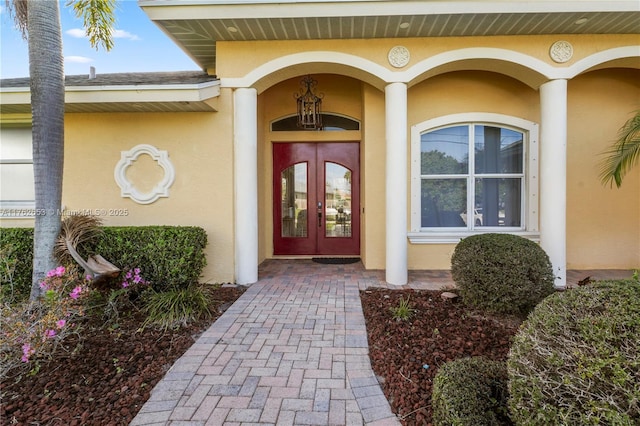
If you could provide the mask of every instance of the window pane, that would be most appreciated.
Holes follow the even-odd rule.
[[[488,226],[493,227],[497,226],[516,227],[521,227],[521,198],[522,178],[511,178],[507,179],[475,179],[476,207],[474,214],[476,218],[474,222],[475,226]]]
[[[426,133],[421,135],[421,175],[427,175],[450,174],[468,174],[469,145],[469,127],[465,125],[441,129]]]
[[[0,131],[0,159],[7,160],[30,160],[32,157],[32,144],[31,127],[27,128],[2,128]]]
[[[3,201],[33,201],[35,197],[34,185],[33,164],[0,164],[0,192]]]
[[[512,130],[502,128],[480,125],[476,125],[474,130],[475,138],[475,173],[523,173],[523,134]]]
[[[360,123],[356,120],[341,116],[323,113],[322,118],[323,128],[320,130],[329,131],[356,130],[360,130]],[[271,127],[271,131],[317,131],[317,129],[305,129],[297,127],[297,116],[291,116],[272,122]]]
[[[421,186],[421,227],[466,227],[465,223],[461,215],[466,209],[467,188],[466,179],[423,179]]]
[[[285,169],[281,174],[282,195],[281,204],[281,217],[282,237],[307,237],[307,167],[306,163],[299,163]]]
[[[326,237],[351,237],[351,199],[352,195],[351,174],[350,170],[336,163],[326,162],[325,167],[325,233]]]

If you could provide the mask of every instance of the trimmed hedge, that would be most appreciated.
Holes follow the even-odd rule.
[[[579,425],[640,425],[640,282],[631,280],[597,282],[592,285],[569,290],[549,297],[539,304],[524,323],[515,338],[508,359],[509,390],[510,394],[509,406],[513,420],[519,425],[541,425],[556,424]]]
[[[101,235],[95,245],[82,247],[79,251],[85,258],[92,254],[99,254],[122,270],[133,268],[141,268],[144,279],[151,283],[155,290],[164,291],[173,288],[182,287],[198,282],[206,262],[204,252],[207,242],[206,232],[200,227],[166,226],[148,226],[132,227],[104,227]],[[3,246],[9,243],[15,247],[14,255],[19,262],[14,279],[14,285],[27,291],[23,294],[28,296],[31,288],[33,229],[6,228],[2,230],[0,241]]]
[[[541,247],[534,242],[519,236],[508,234],[489,233],[476,235],[463,239],[455,248],[451,262],[452,276],[465,303],[477,308],[493,312],[526,315],[544,298],[554,292],[554,278],[552,266],[547,255]]]
[[[24,300],[28,298],[30,294],[32,281],[33,237],[33,228],[0,228],[0,262],[2,262],[2,268],[4,268],[7,262],[14,263],[14,268],[12,283],[7,278],[3,272],[0,285],[1,287],[2,301],[9,301]]]
[[[122,269],[140,267],[145,280],[150,282],[155,290],[162,291],[178,287],[184,287],[190,284],[198,282],[206,262],[204,251],[207,244],[207,235],[203,228],[195,227],[153,226],[143,227],[104,227],[104,233],[93,251]]]
[[[436,426],[466,426],[471,425],[478,426],[511,425],[508,415],[507,400],[508,396],[507,385],[507,371],[505,362],[494,361],[481,357],[459,359],[446,363],[440,367],[433,381],[432,399],[433,421]]]

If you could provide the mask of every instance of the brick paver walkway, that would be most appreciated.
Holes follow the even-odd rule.
[[[360,263],[349,265],[320,265],[307,260],[291,261],[267,261],[260,266],[260,280],[251,286],[197,341],[173,366],[153,390],[150,398],[130,425],[234,425],[267,424],[290,425],[400,425],[384,396],[369,361],[366,328],[358,291],[373,286],[386,287],[383,271],[366,271]],[[410,273],[410,283],[402,288],[435,289],[453,285],[448,271],[416,271]],[[602,277],[602,271],[572,271],[568,275],[573,281],[591,274],[593,278]],[[630,276],[628,271],[617,271],[622,278]]]
[[[271,262],[261,267],[259,282],[251,286],[197,341],[173,366],[157,386],[131,425],[200,425],[267,424],[290,425],[398,425],[370,365],[365,322],[359,297],[359,280],[376,280],[376,273],[368,277],[361,265],[321,265],[306,261],[299,262]]]

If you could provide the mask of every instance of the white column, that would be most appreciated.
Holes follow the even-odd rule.
[[[547,82],[540,87],[541,118],[540,147],[541,151],[540,162],[540,223],[541,245],[548,255],[553,266],[556,287],[566,287],[566,191],[567,147],[567,80],[560,79]]]
[[[257,90],[252,88],[239,88],[234,91],[234,158],[235,232],[235,276],[237,284],[248,284],[255,283],[258,279],[258,218],[257,211],[258,207],[257,176]]]
[[[408,184],[407,167],[407,86],[403,83],[390,83],[385,89],[386,159],[386,281],[391,284],[398,285],[403,285],[408,283],[407,258],[407,188]]]

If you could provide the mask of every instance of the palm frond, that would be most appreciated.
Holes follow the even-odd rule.
[[[73,251],[77,249],[80,244],[90,241],[99,236],[102,232],[101,226],[102,222],[99,217],[87,215],[72,215],[65,218],[61,223],[61,230],[54,248],[54,256],[61,262],[68,261],[70,256],[75,259]],[[74,250],[70,251],[70,246]]]
[[[5,0],[6,8],[10,14],[13,18],[16,26],[25,40],[27,39],[28,32],[27,31],[27,22],[28,4],[27,0]]]
[[[619,131],[618,138],[610,149],[604,152],[605,158],[601,161],[600,180],[604,185],[608,184],[612,187],[614,182],[618,188],[621,186],[623,178],[630,169],[637,163],[640,156],[640,111],[637,111],[634,117],[630,118],[622,127]]]

